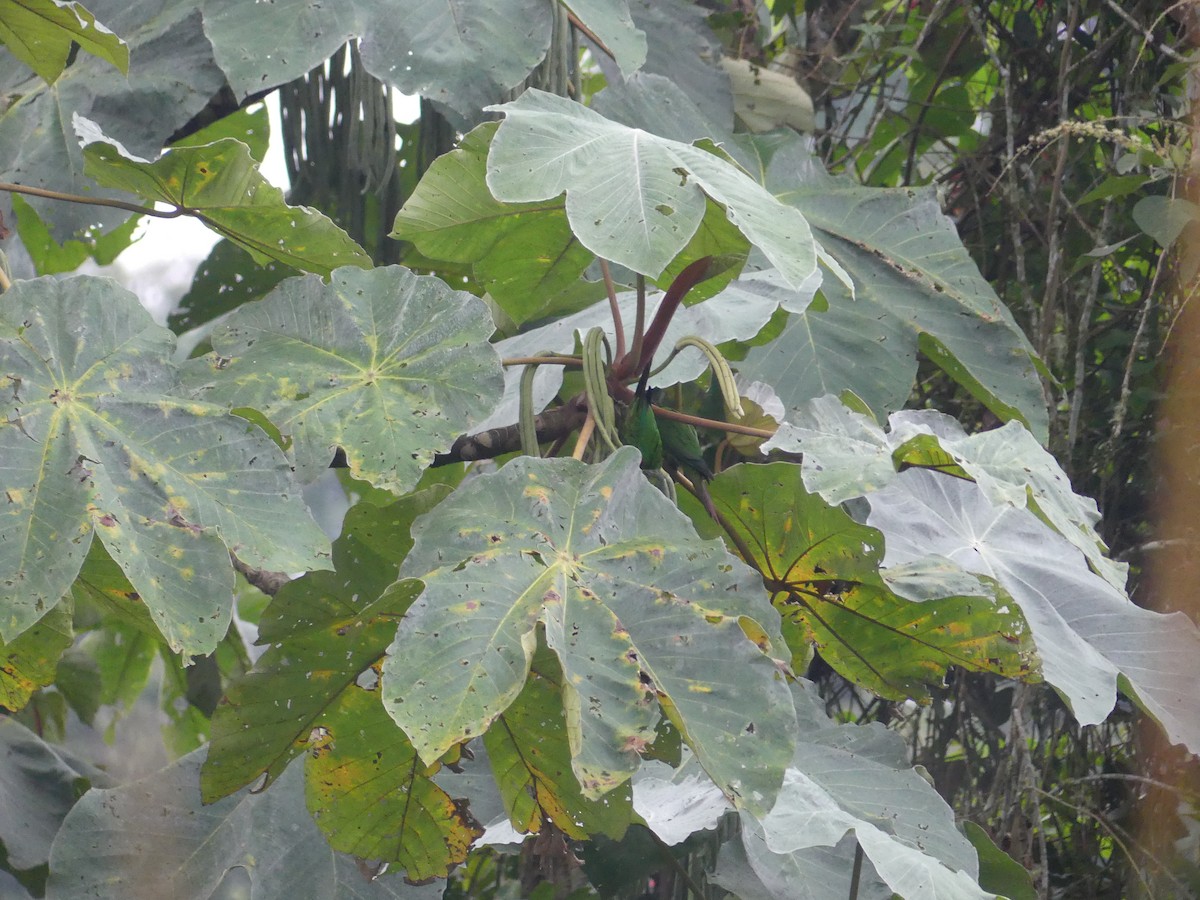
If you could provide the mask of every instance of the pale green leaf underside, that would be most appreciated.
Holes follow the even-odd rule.
[[[836,503],[880,489],[896,476],[897,455],[910,465],[935,465],[950,461],[976,480],[992,503],[1031,509],[1084,554],[1092,568],[1115,588],[1124,591],[1128,566],[1107,558],[1105,546],[1095,528],[1101,518],[1094,500],[1075,493],[1059,464],[1020,423],[1011,422],[1001,428],[969,435],[952,417],[930,410],[901,411],[890,416],[886,432],[870,419],[845,407],[834,395],[813,399],[793,420],[782,425],[778,433],[764,447],[805,454],[802,464],[806,487],[821,494],[828,503]],[[945,461],[933,459],[934,447],[945,454]]]
[[[769,814],[756,823],[743,816],[743,822],[751,826],[744,839],[750,852],[752,840],[761,835],[770,854],[755,854],[755,869],[770,882],[773,871],[787,871],[794,862],[806,863],[805,853],[815,847],[834,847],[851,830],[867,858],[892,891],[906,898],[952,898],[956,900],[983,900],[992,896],[977,885],[978,861],[973,846],[956,830],[953,812],[929,783],[910,767],[902,738],[878,724],[863,726],[834,724],[827,718],[812,687],[797,685],[793,691],[804,737],[785,776],[779,802]]]
[[[653,738],[658,696],[670,707],[705,768],[724,790],[752,809],[769,809],[794,738],[791,704],[776,664],[747,639],[739,620],[744,616],[759,622],[775,655],[784,649],[777,622],[756,575],[729,555],[719,541],[700,541],[686,520],[639,472],[637,451],[624,447],[606,462],[591,467],[572,460],[517,459],[497,473],[470,481],[414,526],[415,546],[401,570],[401,577],[421,577],[427,588],[402,623],[384,669],[384,702],[425,759],[431,762],[455,744],[481,733],[513,702],[526,680],[540,622],[564,672],[563,702],[574,755],[573,766],[587,796],[597,796],[624,782],[638,765],[637,751]]]
[[[190,401],[177,394],[170,333],[155,325],[134,296],[107,279],[81,277],[63,280],[40,279],[15,284],[0,307],[0,379],[6,406],[0,429],[0,480],[7,499],[0,508],[0,589],[4,590],[0,632],[7,641],[29,627],[58,602],[74,581],[96,531],[174,648],[193,653],[209,653],[228,627],[233,577],[228,550],[254,566],[287,571],[326,567],[327,541],[309,517],[291,480],[286,460],[264,434],[216,405]]]
[[[884,564],[904,564],[933,554],[948,559],[970,572],[994,578],[1021,607],[1041,659],[1044,677],[1067,699],[1081,725],[1102,722],[1114,706],[1119,677],[1125,679],[1140,703],[1161,723],[1171,740],[1200,749],[1200,706],[1193,688],[1200,679],[1200,631],[1181,613],[1162,615],[1134,605],[1124,594],[1089,569],[1082,554],[1028,510],[993,505],[978,484],[916,469],[900,473],[886,489],[870,494],[871,512],[867,522],[884,532],[888,546]]]
[[[576,102],[531,89],[514,102],[493,108],[506,116],[493,141],[488,164],[488,184],[494,195],[505,202],[531,202],[556,198],[565,191],[567,215],[575,236],[597,255],[656,278],[692,237],[705,213],[705,195],[724,206],[729,219],[760,249],[793,287],[802,287],[817,270],[817,250],[808,224],[798,210],[781,203],[735,165],[698,147],[670,140],[612,122]]]
[[[344,449],[352,475],[399,494],[411,488],[434,456],[492,411],[501,394],[502,378],[499,358],[487,340],[495,326],[483,302],[431,276],[419,276],[399,266],[363,271],[349,266],[334,272],[329,285],[313,275],[285,280],[262,301],[243,306],[212,335],[214,353],[192,366],[191,377],[203,380],[202,396],[233,408],[250,407],[260,411],[293,440],[298,476],[304,484],[313,481],[328,467],[336,447]]]
[[[198,787],[199,773],[206,750],[198,750],[146,778],[114,789],[90,791],[72,808],[52,846],[48,898],[88,896],[102,900],[122,900],[131,896],[149,896],[187,900],[216,896],[229,869],[242,868],[255,898],[323,897],[332,900],[381,900],[399,898],[430,900],[441,895],[442,884],[416,888],[403,883],[397,874],[367,882],[351,860],[334,852],[304,806],[301,765],[291,767],[271,789],[258,794],[248,790],[206,806],[202,804]]]

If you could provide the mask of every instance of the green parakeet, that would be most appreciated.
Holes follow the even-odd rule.
[[[651,408],[651,392],[647,386],[649,367],[647,367],[639,382],[633,402],[627,412],[621,432],[622,441],[639,449],[642,456],[642,469],[660,469],[663,464],[663,443],[655,416]]]
[[[705,480],[713,478],[713,473],[702,455],[697,432],[695,427],[685,422],[663,418],[657,422],[662,446],[662,452],[667,466],[689,470],[687,474],[695,473]]]

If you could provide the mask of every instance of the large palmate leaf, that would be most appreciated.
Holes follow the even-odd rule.
[[[1012,422],[1000,428],[969,435],[952,417],[930,410],[900,411],[889,417],[886,431],[861,413],[852,411],[831,395],[812,400],[797,416],[784,424],[764,448],[803,453],[803,477],[808,488],[821,494],[831,504],[876,491],[894,479],[897,467],[924,466],[975,479],[993,504],[1031,509],[1083,553],[1093,569],[1118,590],[1124,590],[1128,567],[1105,556],[1106,547],[1095,528],[1101,517],[1094,500],[1074,493],[1068,478],[1054,458],[1018,423]]]
[[[596,256],[572,233],[563,196],[530,203],[504,203],[494,198],[486,183],[487,155],[498,125],[489,122],[469,133],[458,148],[435,161],[397,216],[392,236],[411,241],[427,257],[470,265],[475,278],[515,324],[575,310],[605,294],[602,282],[580,282],[580,276]],[[653,282],[665,290],[684,267],[702,257],[745,257],[749,244],[718,205],[708,199],[702,220],[691,240]],[[738,266],[726,265],[722,271],[688,291],[687,301],[692,304],[719,292],[737,272]]]
[[[315,5],[308,0],[277,0],[271,4],[246,3],[241,0],[205,0],[205,29],[218,62],[240,97],[277,86],[309,71],[351,38],[361,37],[362,61],[369,73],[407,94],[418,94],[448,105],[467,116],[476,116],[482,106],[499,98],[502,92],[517,86],[544,57],[550,44],[552,18],[550,4],[544,0],[444,0],[435,4],[420,0],[342,0],[336,3]],[[271,34],[271,53],[263,53],[261,35]]]
[[[450,289],[443,281],[396,266],[364,271],[347,267],[334,272],[329,284],[314,276],[286,279],[262,301],[243,306],[211,336],[214,352],[189,372],[201,395],[234,408],[257,408],[291,440],[300,481],[313,482],[328,466],[337,447],[343,448],[352,475],[399,494],[411,488],[434,456],[491,411],[500,395],[502,380],[499,358],[487,341],[494,327],[484,303],[467,293]]]
[[[901,406],[910,396],[916,373],[915,344],[906,338],[902,324],[867,292],[852,300],[843,286],[829,279],[821,289],[826,298],[837,297],[841,301],[810,305],[801,312],[790,314],[783,332],[770,343],[752,348],[745,359],[735,364],[742,377],[770,384],[791,415],[814,397],[850,390],[876,411],[885,412]]]
[[[132,192],[152,201],[161,201],[194,215],[215,231],[247,250],[259,264],[272,260],[303,270],[327,276],[334,268],[345,265],[371,266],[367,253],[325,215],[306,207],[288,207],[281,191],[263,178],[248,145],[229,137],[210,144],[178,147],[152,162],[133,156],[109,140],[92,121],[77,116],[74,125],[84,144],[85,172],[100,185]]]
[[[631,822],[632,812],[629,782],[597,799],[585,795],[572,769],[572,745],[565,731],[545,726],[562,716],[562,675],[556,659],[545,645],[540,642],[524,689],[482,738],[510,823],[520,832],[538,832],[547,819],[571,839],[583,840],[596,833],[619,839]]]
[[[202,771],[201,788],[206,802],[221,798],[265,775],[271,781],[304,749],[316,728],[338,739],[354,721],[345,714],[349,695],[362,691],[356,680],[380,661],[394,637],[397,623],[421,587],[415,582],[403,582],[384,592],[395,580],[400,560],[411,545],[409,530],[415,516],[432,508],[449,492],[442,486],[402,498],[384,507],[359,502],[349,512],[333,549],[334,572],[311,573],[284,586],[259,620],[259,643],[268,646],[251,671],[231,685],[212,719],[212,749]]]
[[[700,541],[680,513],[642,477],[636,450],[623,448],[604,463],[590,466],[571,460],[518,459],[494,474],[473,479],[414,526],[415,544],[399,574],[423,579],[427,588],[404,619],[384,667],[384,703],[428,762],[457,744],[483,732],[515,701],[526,681],[540,624],[563,669],[563,701],[575,772],[587,796],[596,797],[620,785],[638,765],[638,752],[653,740],[659,700],[715,781],[749,808],[765,810],[771,803],[794,737],[791,706],[779,667],[767,654],[784,650],[776,618],[754,573],[728,555],[720,541]]]
[[[468,134],[457,149],[436,159],[398,214],[392,236],[413,242],[424,256],[471,265],[476,279],[517,324],[544,315],[548,304],[576,283],[595,256],[572,235],[562,199],[557,197],[534,203],[516,204],[503,203],[492,196],[485,181],[487,153],[498,124],[489,122]]]
[[[553,199],[566,192],[566,211],[573,233],[592,253],[656,278],[691,239],[704,215],[707,197],[723,205],[730,220],[757,246],[793,287],[802,287],[817,271],[817,248],[805,218],[795,209],[779,202],[735,165],[703,149],[620,125],[575,102],[532,89],[513,102],[493,108],[506,116],[494,138],[488,161],[487,185],[498,199],[509,202],[533,202]]]
[[[148,0],[134,4],[123,0],[90,0],[85,5],[101,21],[127,42],[130,56],[127,76],[105,60],[90,54],[82,54],[49,86],[7,54],[0,54],[0,92],[15,99],[0,115],[0,180],[89,196],[129,196],[120,191],[100,190],[84,173],[83,155],[72,126],[73,113],[89,117],[136,155],[154,158],[166,140],[206,105],[224,81],[201,29],[201,20],[194,3],[183,0]],[[101,224],[106,229],[130,217],[126,211],[30,198],[30,202],[49,227],[55,240],[64,241]],[[11,224],[9,203],[0,197],[0,210]]]
[[[716,296],[696,305],[680,307],[670,321],[660,346],[666,351],[685,336],[699,336],[716,344],[731,340],[750,341],[767,325],[783,297],[798,301],[799,292],[781,289],[781,278],[773,271],[744,275]],[[559,318],[545,325],[496,343],[496,349],[503,357],[528,357],[543,351],[572,353],[578,339],[592,327],[599,326],[609,333],[609,341],[614,340],[611,307],[607,301],[601,301],[577,313]],[[706,357],[694,349],[678,355],[665,369],[655,374],[653,385],[663,387],[693,380],[701,375],[709,365]],[[508,425],[518,420],[521,368],[510,367],[506,370],[503,399],[481,427],[487,428]],[[540,366],[535,376],[532,393],[534,411],[541,411],[558,392],[564,375],[560,366]],[[617,305],[624,322],[633,322],[636,314],[636,294],[629,292],[618,294]],[[653,312],[662,296],[651,292],[647,300],[647,309]]]
[[[1041,659],[1043,676],[1065,697],[1081,724],[1102,722],[1114,705],[1119,681],[1163,726],[1172,741],[1183,742],[1192,750],[1200,749],[1200,703],[1193,688],[1200,676],[1200,630],[1182,613],[1163,615],[1135,606],[1117,589],[1089,569],[1082,553],[1027,510],[993,505],[978,484],[918,469],[900,473],[889,487],[867,496],[872,508],[868,522],[885,533],[887,544],[886,564],[904,563],[936,553],[969,571],[994,578],[1021,607]]]
[[[63,747],[48,743],[13,719],[0,716],[0,808],[5,812],[0,818],[0,864],[5,869],[18,874],[44,866],[49,859],[51,843],[68,811],[92,783],[108,785],[108,777],[77,759]]]
[[[722,51],[722,42],[712,31],[707,22],[707,10],[687,0],[627,0],[633,24],[647,36],[646,59],[641,71],[664,78],[677,85],[688,98],[701,109],[704,117],[722,128],[722,133],[732,130],[734,124],[732,99],[729,78],[717,63]],[[628,72],[602,52],[592,54],[603,72],[609,86],[620,86]],[[715,139],[718,134],[707,134]]]
[[[289,571],[326,567],[327,541],[305,511],[283,455],[262,432],[222,408],[182,397],[170,357],[175,343],[169,332],[154,324],[135,297],[107,279],[80,277],[66,280],[41,279],[14,284],[0,309],[0,370],[6,409],[0,427],[0,479],[7,500],[0,509],[0,585],[4,586],[0,634],[8,641],[32,625],[59,602],[79,571],[95,530],[174,648],[195,654],[213,650],[230,620],[233,577],[229,551],[255,567]]]
[[[853,278],[858,298],[872,300],[902,324],[908,333],[908,347],[917,347],[1002,419],[1021,419],[1041,441],[1046,438],[1048,417],[1031,345],[968,254],[949,219],[941,213],[934,190],[869,188],[846,178],[830,177],[806,148],[802,137],[748,139],[747,146],[761,154],[765,185],[780,200],[800,210],[812,226],[817,239]],[[831,305],[852,302],[839,292],[827,296]]]
[[[129,49],[125,42],[95,19],[94,15],[81,3],[62,0],[11,0],[0,5],[0,39],[12,53],[28,65],[46,81],[53,82],[64,70],[73,44],[107,61],[123,73],[127,73],[129,64]]]
[[[758,822],[743,813],[744,841],[754,867],[765,883],[779,883],[779,872],[803,873],[806,853],[815,848],[836,846],[851,830],[878,875],[897,895],[913,900],[982,900],[994,896],[977,885],[978,858],[971,844],[955,827],[953,812],[924,778],[909,766],[903,738],[879,725],[834,725],[807,688],[796,686],[797,712],[806,738],[799,742],[776,806]],[[760,834],[769,853],[762,853],[753,843]]]
[[[150,896],[186,900],[210,898],[223,886],[228,891],[227,874],[236,868],[247,881],[246,893],[256,898],[320,897],[335,900],[382,900],[389,898],[428,900],[440,896],[443,886],[410,887],[397,874],[368,881],[352,860],[333,851],[304,808],[301,767],[293,766],[270,790],[258,793],[247,790],[204,807],[197,785],[205,750],[198,750],[155,774],[116,789],[91,791],[72,808],[53,844],[47,897],[57,900],[80,897],[119,898]]]
[[[883,535],[854,521],[842,509],[830,506],[802,486],[799,467],[789,463],[739,465],[719,474],[709,487],[714,503],[740,539],[740,544],[749,547],[778,608],[797,629],[792,650],[802,652],[795,639],[814,643],[824,659],[844,676],[878,694],[896,699],[927,696],[925,685],[940,683],[950,665],[1017,678],[1029,675],[1033,665],[1025,625],[1012,604],[998,604],[982,597],[948,596],[916,603],[892,593],[878,576],[878,566],[883,557]]]

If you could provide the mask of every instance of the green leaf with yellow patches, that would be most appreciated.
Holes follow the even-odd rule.
[[[247,250],[260,265],[274,259],[297,269],[326,276],[339,266],[371,267],[367,253],[325,215],[306,207],[288,206],[280,189],[270,184],[262,175],[248,145],[227,137],[205,145],[176,147],[152,162],[132,155],[118,143],[106,137],[92,121],[76,115],[75,128],[85,145],[84,152],[85,173],[102,186],[132,192],[151,202],[163,202],[197,218],[218,233]]]
[[[599,833],[616,840],[622,836],[632,819],[632,795],[629,781],[600,799],[586,798],[572,769],[570,742],[565,730],[545,727],[562,717],[562,674],[556,658],[544,644],[539,644],[528,682],[512,705],[499,717],[483,738],[493,772],[513,827],[521,832],[537,832],[547,818],[571,839],[582,840]]]
[[[738,465],[722,473],[709,485],[714,504],[748,548],[787,624],[785,630],[798,654],[806,649],[797,642],[813,643],[824,659],[845,677],[882,696],[894,699],[927,696],[926,685],[941,682],[949,665],[1021,679],[1035,672],[1034,654],[1028,630],[1016,604],[982,597],[943,597],[915,603],[890,592],[878,574],[884,551],[882,535],[804,489],[798,464],[777,463],[768,465]]]
[[[263,301],[244,306],[212,335],[213,354],[189,365],[198,394],[234,408],[251,407],[264,413],[293,443],[292,451],[301,482],[311,482],[327,469],[337,447],[344,449],[351,475],[398,494],[412,488],[437,451],[448,450],[455,439],[489,414],[501,396],[502,378],[499,356],[487,341],[495,326],[483,302],[469,294],[453,290],[436,278],[395,266],[364,271],[352,268],[339,269],[327,285],[314,275],[285,280]]]
[[[597,798],[624,783],[638,766],[639,752],[654,740],[660,700],[708,773],[725,792],[750,809],[764,811],[771,806],[795,739],[794,713],[777,658],[785,650],[777,619],[755,573],[730,556],[720,541],[701,541],[679,511],[643,478],[636,450],[625,446],[602,464],[586,465],[575,460],[518,458],[496,473],[471,479],[413,528],[415,543],[399,574],[422,579],[427,587],[402,622],[383,669],[384,703],[427,762],[435,761],[454,745],[485,732],[516,700],[528,679],[539,624],[563,671],[561,725],[572,749],[572,768],[587,797]]]
[[[213,650],[230,623],[234,579],[230,551],[252,566],[281,572],[327,567],[327,540],[306,512],[283,454],[258,430],[220,407],[183,397],[173,362],[174,338],[150,319],[135,297],[110,280],[83,276],[61,280],[47,278],[15,283],[0,308],[0,479],[4,494],[0,512],[0,637],[10,642],[58,604],[79,573],[96,534],[174,650],[200,655]]]
[[[334,549],[335,572],[311,573],[284,586],[259,619],[259,643],[268,647],[251,671],[228,687],[226,701],[219,705],[212,719],[212,748],[203,769],[201,787],[206,803],[223,797],[263,776],[272,781],[322,730],[340,735],[355,722],[347,706],[360,684],[379,680],[370,667],[378,665],[395,634],[396,625],[420,589],[419,583],[407,581],[394,584],[399,563],[412,542],[408,532],[414,517],[433,508],[450,491],[440,485],[382,507],[362,502],[350,510]]]
[[[129,48],[123,40],[95,19],[94,15],[81,3],[70,0],[7,0],[0,4],[0,39],[16,57],[28,65],[47,82],[54,82],[65,68],[74,45],[108,62],[125,75],[129,71]]]
[[[376,683],[370,690],[351,685],[341,702],[342,722],[321,728],[310,742],[310,757],[306,763],[306,792],[308,807],[333,848],[359,857],[387,861],[406,870],[406,877],[413,881],[446,876],[451,867],[465,859],[472,843],[483,831],[466,810],[466,804],[456,802],[431,779],[440,766],[424,766],[407,738],[383,708]]]
[[[33,627],[10,642],[0,642],[0,706],[12,712],[22,709],[36,690],[55,681],[58,662],[64,651],[72,644],[73,636],[70,604],[60,604]]]

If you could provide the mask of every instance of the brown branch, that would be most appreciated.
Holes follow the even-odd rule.
[[[493,458],[521,449],[519,426],[514,424],[470,435],[462,435],[454,443],[448,452],[435,456],[432,466],[440,466],[460,462],[466,462]],[[558,440],[569,435],[583,424],[587,414],[586,400],[580,395],[557,407],[543,413],[534,419],[539,443]]]
[[[268,596],[274,597],[282,587],[288,583],[291,579],[286,573],[257,569],[250,566],[232,554],[230,554],[234,569],[242,574],[250,584]]]

